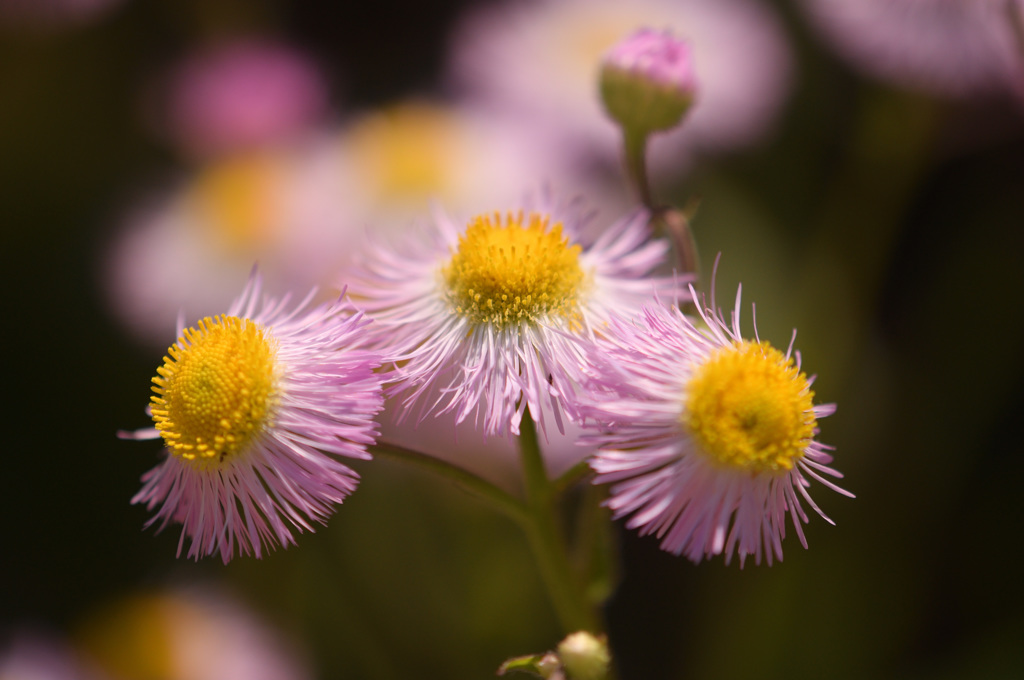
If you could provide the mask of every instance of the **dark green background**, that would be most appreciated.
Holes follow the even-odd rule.
[[[839,412],[822,423],[822,440],[838,447],[836,463],[857,500],[811,489],[838,527],[812,518],[807,552],[790,535],[784,563],[769,568],[693,564],[660,552],[655,542],[622,533],[624,580],[608,607],[609,627],[622,678],[1011,678],[1024,676],[1024,589],[1020,583],[1023,465],[1019,429],[1024,371],[1024,107],[1006,99],[947,103],[860,79],[817,43],[790,5],[780,3],[797,51],[800,75],[774,138],[760,147],[701,165],[674,197],[703,196],[695,227],[704,257],[723,252],[718,284],[726,300],[742,278],[746,301],[757,301],[760,334],[784,346],[793,326],[821,401],[837,401]],[[180,169],[179,161],[153,137],[140,114],[140,98],[154,74],[203,39],[233,31],[276,35],[305,48],[326,67],[344,107],[367,106],[436,86],[447,28],[458,3],[311,3],[134,0],[89,27],[43,34],[0,28],[0,203],[4,462],[0,474],[0,625],[4,633],[29,627],[73,633],[87,614],[116,596],[170,583],[222,580],[277,625],[305,642],[323,678],[487,678],[505,657],[550,648],[560,635],[521,537],[513,526],[464,494],[429,477],[384,462],[358,465],[365,482],[323,530],[266,559],[195,563],[173,559],[178,532],[142,533],[147,512],[128,503],[159,447],[115,440],[118,428],[138,426],[159,355],[132,342],[107,313],[98,289],[98,266],[126,196]]]

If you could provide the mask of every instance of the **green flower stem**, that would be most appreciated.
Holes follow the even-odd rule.
[[[649,209],[655,210],[646,167],[646,155],[647,135],[635,132],[624,131],[624,140],[625,162],[628,176],[636,191],[640,202]]]
[[[680,271],[684,273],[693,273],[695,277],[695,288],[699,290],[699,259],[696,244],[690,225],[690,221],[696,211],[697,203],[693,200],[682,210],[669,207],[655,205],[651,191],[646,162],[647,134],[626,131],[624,135],[625,164],[629,179],[636,191],[641,203],[651,211],[651,221],[659,232],[666,234],[670,239],[679,261]]]
[[[696,204],[692,202],[683,210],[672,208],[665,208],[655,211],[651,217],[657,231],[667,234],[671,241],[682,273],[692,273],[694,277],[693,284],[695,290],[700,291],[700,264],[696,241],[690,226],[690,220],[696,209]]]
[[[602,504],[607,499],[607,488],[603,486],[586,485],[581,494],[576,523],[574,561],[579,572],[585,575],[586,595],[588,601],[599,606],[604,604],[613,593],[620,577],[617,546],[610,510]]]
[[[587,600],[584,591],[572,570],[563,537],[556,522],[556,503],[555,486],[548,478],[539,445],[536,428],[530,415],[527,411],[522,420],[519,442],[520,455],[523,469],[529,519],[523,526],[538,563],[540,570],[565,633],[584,630],[596,633],[602,632],[599,617]]]
[[[471,494],[487,501],[495,508],[522,526],[526,526],[531,523],[530,512],[523,502],[492,483],[464,469],[432,456],[399,446],[381,441],[370,448],[370,452],[378,456],[400,461],[431,472],[455,483]]]
[[[556,498],[561,496],[572,486],[581,481],[592,472],[592,470],[587,460],[583,460],[571,467],[551,483],[552,487],[552,493]]]

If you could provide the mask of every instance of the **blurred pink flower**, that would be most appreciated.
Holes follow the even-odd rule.
[[[474,9],[457,28],[451,40],[450,76],[457,89],[468,99],[531,120],[535,126],[547,129],[585,158],[618,159],[621,135],[604,113],[596,89],[601,56],[616,43],[641,27],[670,31],[692,45],[693,64],[702,89],[683,126],[660,137],[651,149],[651,161],[666,169],[681,168],[693,152],[709,152],[733,149],[753,143],[769,131],[788,93],[791,64],[789,49],[779,21],[765,4],[744,0],[549,0],[541,2],[510,1]]]
[[[19,631],[0,647],[0,680],[109,680],[108,676],[102,673],[66,643],[52,636],[31,631]]]
[[[326,83],[315,65],[301,53],[283,45],[256,41],[220,44],[192,55],[174,71],[168,82],[166,122],[168,134],[186,152],[202,158],[286,140],[320,123],[326,112],[328,96]]]
[[[96,20],[117,5],[121,4],[124,0],[0,0],[0,24],[16,28],[45,31],[76,27]]]
[[[320,135],[289,147],[271,148],[221,158],[207,164],[170,191],[151,198],[129,213],[101,264],[103,282],[114,313],[138,337],[161,346],[175,329],[175,320],[182,310],[192,317],[212,315],[226,307],[237,292],[237,281],[243,280],[256,261],[271,290],[305,289],[332,281],[356,230],[347,205],[346,186],[334,140]]]
[[[354,116],[341,128],[338,140],[344,165],[347,205],[356,221],[376,230],[398,231],[426,218],[435,204],[441,204],[453,215],[463,218],[521,201],[522,187],[550,182],[562,194],[594,194],[606,199],[604,207],[622,211],[625,191],[616,192],[606,185],[595,191],[595,180],[578,172],[572,163],[570,148],[514,116],[489,109],[412,98]]]
[[[836,51],[853,66],[872,76],[904,86],[947,95],[962,95],[1011,88],[1022,78],[1022,45],[1013,23],[1020,20],[1021,6],[1017,0],[803,0],[802,4],[812,24]]]
[[[519,201],[525,185],[549,182],[565,195],[596,195],[604,212],[622,213],[627,200],[626,187],[583,174],[570,165],[563,146],[537,135],[511,117],[434,102],[411,100],[359,114],[336,130],[319,132],[293,142],[210,159],[177,185],[139,205],[127,217],[102,263],[102,278],[114,312],[135,335],[162,346],[182,308],[191,316],[213,315],[226,306],[236,293],[236,284],[257,261],[270,289],[278,291],[344,281],[347,269],[362,256],[357,248],[366,232],[399,234],[430,214],[432,203],[440,201],[460,218]]]
[[[207,585],[155,591],[121,598],[92,613],[83,623],[78,635],[84,652],[114,678],[138,680],[154,679],[167,680],[307,680],[312,677],[308,662],[281,633],[256,616],[248,607],[216,588]]]

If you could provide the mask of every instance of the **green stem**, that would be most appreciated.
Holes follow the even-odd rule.
[[[667,208],[659,209],[652,214],[652,220],[657,230],[668,234],[677,258],[681,273],[694,275],[693,284],[696,291],[701,291],[699,256],[695,239],[689,222],[696,209],[696,203],[691,201],[685,209]]]
[[[603,486],[587,485],[582,491],[576,523],[575,544],[575,561],[581,574],[585,574],[586,594],[588,601],[597,605],[603,605],[613,593],[619,577],[619,566],[617,558],[617,546],[610,512],[602,503],[607,497],[607,488]]]
[[[649,209],[655,210],[646,167],[646,151],[647,135],[625,132],[624,137],[625,163],[628,176],[635,189],[642,204]]]
[[[530,523],[529,511],[522,501],[488,481],[464,469],[442,460],[407,448],[381,441],[370,448],[371,454],[404,462],[439,475],[455,483],[470,493],[489,502],[497,509],[524,527]]]
[[[696,211],[697,202],[691,200],[683,210],[655,205],[651,191],[646,162],[647,135],[628,132],[624,132],[624,143],[625,163],[630,182],[634,187],[641,203],[651,211],[651,220],[661,232],[666,233],[670,239],[679,261],[680,271],[684,273],[693,273],[695,277],[695,288],[699,290],[699,259],[695,240],[689,223]]]
[[[592,471],[588,460],[583,460],[574,465],[557,478],[551,483],[552,493],[555,497],[560,497],[571,487],[589,475]]]
[[[571,568],[564,539],[556,521],[556,502],[555,487],[548,478],[540,449],[535,425],[528,411],[523,417],[519,439],[520,456],[523,469],[529,519],[523,525],[543,578],[565,633],[585,630],[596,633],[601,631],[599,618],[586,599],[585,594]]]

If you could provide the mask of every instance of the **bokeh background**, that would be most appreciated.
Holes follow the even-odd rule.
[[[0,472],[0,633],[6,654],[49,659],[51,675],[10,677],[214,678],[483,678],[509,656],[549,649],[562,637],[523,538],[513,525],[455,487],[387,461],[357,464],[364,482],[324,528],[261,560],[176,560],[177,530],[143,532],[146,510],[129,504],[142,474],[157,462],[159,445],[116,440],[117,429],[144,427],[149,380],[174,332],[144,330],[119,304],[110,271],[131,215],[238,149],[216,149],[168,123],[167,73],[207,47],[241,39],[286,45],[317,69],[309,106],[281,124],[285,138],[306,125],[328,136],[375,111],[415,96],[445,103],[465,96],[451,78],[452,51],[465,39],[466,13],[494,3],[446,2],[307,3],[264,0],[131,0],[85,3],[0,1],[0,269],[3,311],[4,462]],[[1024,410],[1024,106],[1013,81],[971,87],[972,73],[918,76],[860,61],[806,9],[815,2],[753,2],[775,17],[789,60],[777,108],[755,137],[725,150],[685,152],[655,180],[663,201],[701,200],[694,227],[706,265],[721,252],[717,286],[725,301],[742,279],[745,301],[756,301],[760,335],[785,346],[793,327],[820,401],[838,403],[838,413],[821,424],[855,501],[818,489],[815,498],[838,526],[812,518],[806,552],[790,535],[783,563],[774,566],[691,564],[620,528],[621,581],[607,608],[610,639],[623,678],[1024,678],[1024,582],[1020,577],[1024,458],[1015,416]],[[536,180],[579,190],[623,184],[616,165],[597,157],[566,160],[535,167]],[[176,625],[192,631],[199,670],[176,667]],[[278,645],[277,661],[217,670],[216,654],[232,651],[250,660]],[[408,218],[367,210],[339,215],[366,228]],[[230,271],[230,296],[240,289],[250,263]],[[495,465],[487,473],[515,489],[509,466]],[[886,31],[899,33],[900,23],[880,12]],[[934,1],[937,14],[962,3]],[[186,256],[168,245],[165,260]]]

